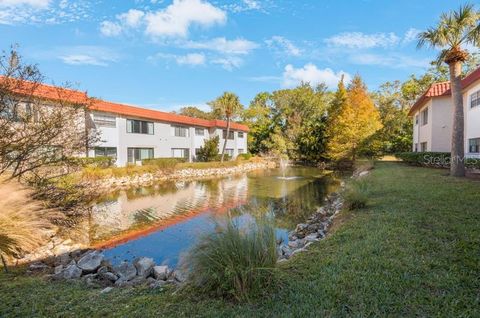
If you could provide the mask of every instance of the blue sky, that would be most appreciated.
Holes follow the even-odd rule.
[[[205,104],[227,90],[237,93],[245,105],[260,91],[271,91],[296,85],[303,80],[313,83],[323,82],[334,89],[339,78],[344,73],[347,79],[359,72],[371,90],[387,80],[405,79],[412,73],[422,73],[437,53],[429,49],[416,50],[414,38],[418,31],[435,24],[442,12],[457,8],[465,1],[449,0],[361,0],[357,1],[313,0],[309,1],[255,0],[222,1],[216,0],[91,0],[0,0],[0,37],[1,49],[8,49],[13,42],[19,44],[21,53],[28,62],[37,63],[49,82],[59,83],[72,82],[81,90],[87,90],[89,95],[113,101],[170,111],[190,104],[205,108]]]

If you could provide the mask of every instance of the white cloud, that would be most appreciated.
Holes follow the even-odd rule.
[[[264,42],[271,48],[278,52],[283,52],[290,56],[300,56],[302,52],[302,50],[297,47],[289,40],[281,36],[272,36],[272,37]]]
[[[219,65],[226,70],[231,71],[236,68],[238,68],[243,64],[243,60],[241,58],[234,56],[228,56],[224,57],[218,58],[212,60],[212,63],[215,64]]]
[[[70,47],[64,47],[54,48],[44,52],[40,52],[36,54],[36,57],[42,59],[42,58],[51,59],[53,58],[60,59],[63,63],[71,65],[84,65],[103,66],[107,66],[111,63],[117,62],[120,58],[120,55],[116,52],[106,47],[100,46],[74,46]]]
[[[325,42],[330,45],[355,49],[361,49],[379,47],[384,47],[384,48],[393,46],[399,43],[400,39],[395,33],[385,33],[365,34],[361,32],[345,32],[326,39],[325,38]]]
[[[181,65],[183,64],[192,65],[204,65],[206,61],[206,58],[204,54],[196,53],[192,53],[185,55],[181,56],[177,56],[176,59],[177,63]]]
[[[143,16],[144,17],[145,13],[142,11],[134,9],[132,9],[127,12],[119,15],[117,18],[121,21],[123,22],[123,24],[129,27],[135,28],[139,26],[142,21]]]
[[[173,0],[175,1],[164,9],[156,12],[148,12],[145,17],[147,26],[146,33],[152,36],[158,37],[187,37],[189,29],[192,25],[197,25],[205,27],[211,26],[215,24],[223,24],[227,18],[226,13],[222,10],[205,1],[199,0]]]
[[[104,36],[113,37],[120,35],[122,31],[122,28],[120,24],[114,22],[108,21],[103,21],[100,26],[100,31]]]
[[[283,81],[282,85],[285,87],[294,87],[304,82],[304,83],[308,82],[313,86],[318,84],[323,83],[328,87],[332,89],[336,87],[343,74],[345,82],[351,81],[351,76],[347,73],[343,71],[340,71],[336,73],[330,68],[318,69],[316,65],[310,63],[301,68],[296,68],[290,64],[285,67],[283,75]]]
[[[173,60],[179,65],[185,65],[196,66],[205,65],[206,63],[206,56],[202,53],[190,53],[185,55],[181,55],[162,53],[158,53],[153,56],[149,57],[148,60],[153,61],[157,61],[161,59],[166,60]]]
[[[130,29],[136,29],[141,26],[145,26],[144,32],[153,37],[179,37],[184,38],[188,35],[190,28],[194,25],[204,27],[208,27],[217,24],[223,24],[227,18],[226,12],[204,0],[174,0],[173,3],[162,9],[157,11],[144,11],[132,9],[125,13],[117,15],[115,21],[102,21],[100,29],[103,35],[110,36],[118,36],[124,31]]]
[[[0,0],[0,7],[10,7],[25,6],[23,5],[39,8],[45,8],[49,6],[51,2],[51,0]]]
[[[248,54],[254,49],[258,47],[258,44],[245,39],[239,38],[232,40],[228,40],[224,37],[220,37],[209,40],[203,41],[189,41],[181,45],[182,47],[194,49],[204,49],[211,50],[219,52],[226,54],[242,54],[240,55]]]
[[[423,59],[415,58],[399,54],[383,54],[361,53],[358,54],[352,54],[349,58],[352,63],[363,65],[370,65],[383,66],[391,68],[427,68],[430,64],[430,59]]]
[[[417,29],[413,28],[409,28],[411,29],[408,29],[404,36],[403,43],[408,43],[412,42],[416,40],[418,35],[421,31]]]
[[[72,22],[89,18],[92,4],[87,1],[71,1],[61,0],[57,1],[47,0],[0,0],[0,24],[16,25],[17,24],[55,24],[67,22]]]

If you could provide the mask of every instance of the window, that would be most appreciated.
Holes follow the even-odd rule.
[[[127,151],[128,163],[134,163],[138,161],[141,161],[145,159],[150,159],[154,158],[154,152],[153,148],[127,148]]]
[[[172,148],[172,157],[175,158],[184,158],[188,160],[189,158],[189,149],[187,148]]]
[[[195,135],[198,136],[204,136],[205,134],[205,129],[201,128],[195,128]]]
[[[417,152],[418,152],[418,143],[415,143],[414,147],[414,151]]]
[[[423,142],[420,144],[421,148],[421,152],[426,152],[427,150],[427,142]]]
[[[228,156],[233,157],[234,153],[234,149],[230,149],[229,148],[225,149],[225,152]]]
[[[474,139],[469,139],[469,153],[480,153],[480,138],[472,138]]]
[[[200,152],[200,148],[195,148],[195,155],[197,158]]]
[[[93,115],[93,119],[95,126],[100,127],[111,127],[115,128],[116,126],[116,117],[114,116],[103,114],[94,113]]]
[[[229,139],[233,140],[234,138],[234,131],[229,131],[228,139]],[[223,139],[226,139],[227,131],[225,130],[223,130]]]
[[[244,152],[244,149],[238,149],[238,153],[241,154],[245,153]]]
[[[117,148],[115,147],[95,147],[94,149],[95,157],[109,157],[116,158],[117,156]]]
[[[418,125],[419,121],[419,115],[416,115],[415,118],[415,125]]]
[[[428,108],[426,109],[424,111],[423,110],[421,114],[422,116],[422,125],[427,125],[428,123]]]
[[[178,126],[174,126],[174,136],[179,137],[188,137],[188,129],[186,127]]]
[[[471,93],[470,100],[470,107],[473,108],[479,106],[480,106],[480,90],[472,94]]]
[[[244,138],[244,133],[242,132],[238,132],[238,138]]]
[[[127,119],[127,133],[131,133],[146,134],[153,135],[154,133],[154,126],[153,122],[150,122],[138,120]]]

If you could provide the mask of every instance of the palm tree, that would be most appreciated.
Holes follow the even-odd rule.
[[[231,119],[241,111],[243,107],[241,104],[237,95],[231,92],[225,92],[215,100],[209,103],[212,108],[213,112],[218,116],[226,119],[227,123],[226,131],[226,135],[224,141],[221,157],[221,162],[225,161],[224,160],[224,156],[228,138],[230,131]]]
[[[452,136],[451,161],[450,174],[453,176],[465,176],[464,153],[464,119],[463,102],[461,82],[462,65],[467,59],[469,54],[465,47],[467,45],[480,45],[480,11],[476,11],[473,5],[467,3],[457,11],[442,14],[439,23],[434,27],[428,29],[418,35],[418,48],[426,46],[442,49],[437,60],[438,65],[444,62],[449,65],[450,79],[450,84],[454,109]]]

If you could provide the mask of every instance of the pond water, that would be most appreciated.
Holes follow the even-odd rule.
[[[332,174],[324,174],[321,170],[314,168],[300,168],[292,167],[287,169],[285,178],[280,178],[282,174],[279,169],[250,172],[242,175],[199,181],[182,181],[162,183],[153,187],[141,188],[115,193],[97,203],[93,208],[88,220],[83,228],[88,228],[88,244],[93,247],[104,249],[106,257],[112,260],[114,264],[124,260],[131,260],[139,256],[151,257],[159,264],[176,265],[181,254],[185,252],[197,241],[198,237],[215,229],[215,219],[229,216],[240,222],[251,222],[265,214],[273,215],[278,237],[288,241],[288,231],[292,230],[297,224],[305,221],[323,202],[326,195],[339,187],[339,180]]]

